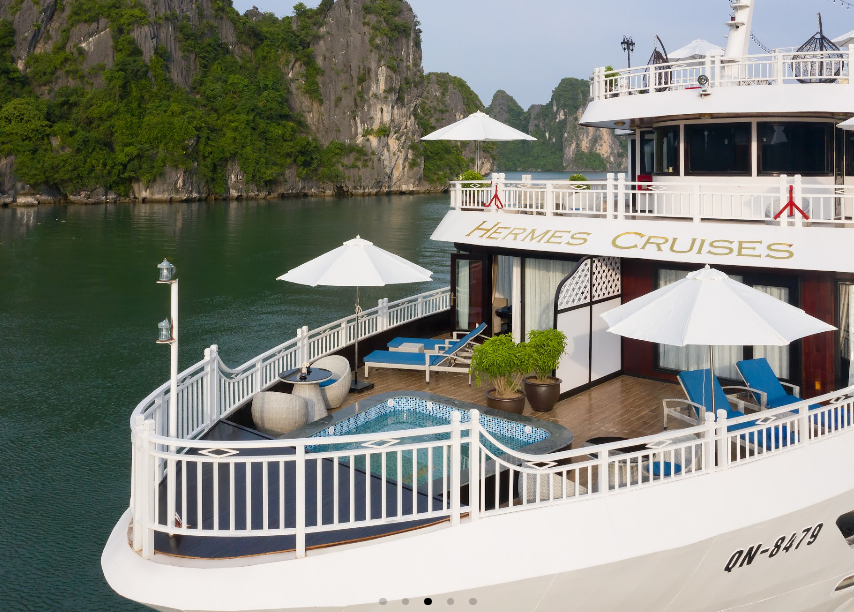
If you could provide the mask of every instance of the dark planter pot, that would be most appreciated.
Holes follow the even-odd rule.
[[[517,397],[507,399],[494,396],[492,393],[495,389],[491,389],[485,393],[487,399],[486,403],[489,408],[495,409],[517,414],[522,414],[525,406],[525,395],[520,393]]]
[[[532,377],[527,377],[524,382],[526,396],[533,410],[539,412],[548,412],[552,410],[559,398],[561,380],[553,377],[550,382],[545,383],[539,382],[535,382]]]

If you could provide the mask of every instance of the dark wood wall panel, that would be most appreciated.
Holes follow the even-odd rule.
[[[835,388],[836,351],[835,347],[836,333],[829,332],[802,339],[802,388],[803,397],[812,397],[830,392]],[[800,276],[801,307],[809,314],[832,325],[836,325],[835,307],[836,303],[835,288],[836,284],[832,273],[820,272],[807,272]]]

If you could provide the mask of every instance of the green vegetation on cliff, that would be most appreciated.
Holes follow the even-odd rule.
[[[237,55],[222,41],[214,21],[204,21],[197,27],[171,16],[178,29],[182,54],[194,53],[199,67],[189,92],[171,81],[168,70],[168,52],[159,46],[147,63],[131,34],[132,27],[149,22],[147,14],[137,0],[65,0],[71,2],[69,17],[59,38],[47,52],[28,56],[26,77],[16,68],[11,54],[15,32],[9,21],[0,21],[0,156],[15,156],[15,173],[26,183],[67,193],[100,187],[126,196],[134,180],[152,181],[168,166],[195,170],[215,194],[226,192],[226,171],[232,159],[238,163],[247,181],[263,187],[281,179],[287,169],[296,166],[300,177],[331,183],[343,181],[342,165],[366,155],[361,147],[334,142],[323,148],[287,104],[290,86],[283,67],[295,60],[304,72],[300,85],[309,97],[320,101],[319,69],[311,46],[332,0],[323,0],[315,10],[296,4],[294,17],[277,18],[270,13],[255,21],[238,14],[227,0],[216,3],[217,12],[232,20],[240,43],[251,52]],[[100,65],[86,72],[81,69],[82,52],[66,49],[71,26],[96,21],[99,17],[109,19],[115,59],[110,69]]]

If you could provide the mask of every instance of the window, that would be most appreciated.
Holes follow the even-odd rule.
[[[574,270],[576,263],[572,261],[558,260],[524,259],[524,330],[526,335],[530,330],[552,329],[554,325],[554,307],[556,290],[561,281]]]
[[[751,123],[736,123],[734,124],[715,124],[689,125],[685,126],[686,152],[686,172],[690,174],[752,174],[751,153]]]
[[[798,174],[813,175],[832,174],[833,136],[833,124],[827,123],[758,123],[758,132],[760,159],[760,172],[766,174]]]
[[[655,170],[657,174],[679,174],[679,126],[660,128],[655,131]]]
[[[641,133],[640,175],[653,175],[655,168],[654,162],[655,158],[655,132],[648,131]]]
[[[715,371],[716,375],[723,378],[739,381],[741,378],[736,367],[737,361],[763,357],[767,359],[778,378],[789,380],[791,375],[791,352],[789,346],[755,346],[751,347],[733,346],[714,346]],[[658,367],[662,369],[681,371],[705,368],[709,367],[708,359],[709,351],[707,346],[696,346],[678,347],[666,345],[658,345]],[[740,276],[730,275],[731,279],[751,285],[755,289],[768,294],[787,303],[791,301],[791,291],[788,287],[756,284],[752,284]],[[688,276],[689,271],[660,269],[658,273],[657,286],[661,288]]]

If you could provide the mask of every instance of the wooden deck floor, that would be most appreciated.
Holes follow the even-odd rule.
[[[662,399],[683,397],[683,391],[675,384],[627,376],[621,376],[558,403],[552,412],[546,413],[534,412],[527,404],[524,415],[551,421],[570,429],[575,435],[575,449],[591,437],[614,436],[633,438],[663,432]],[[485,405],[485,388],[480,388],[474,383],[469,387],[467,374],[434,373],[427,385],[423,372],[400,370],[373,369],[367,380],[375,384],[375,389],[360,395],[352,395],[345,401],[344,406],[368,399],[376,394],[400,391],[424,391],[479,405]],[[679,427],[674,421],[671,426]]]

